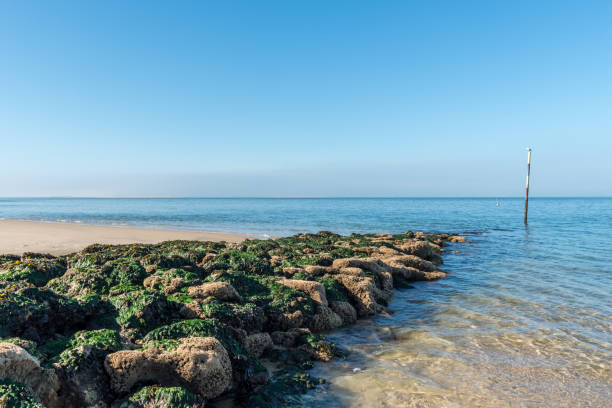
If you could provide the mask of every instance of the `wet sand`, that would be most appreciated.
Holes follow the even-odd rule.
[[[53,255],[60,255],[78,251],[93,243],[114,244],[121,244],[140,243],[151,244],[169,240],[194,240],[239,242],[245,239],[247,235],[210,231],[188,231],[98,226],[17,220],[0,220],[0,254],[14,254],[19,255],[25,252],[49,253]]]

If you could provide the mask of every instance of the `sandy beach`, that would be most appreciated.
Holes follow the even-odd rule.
[[[239,234],[209,231],[193,231],[165,230],[84,225],[18,220],[0,220],[0,254],[14,254],[19,255],[25,252],[49,253],[53,255],[61,255],[78,251],[93,243],[116,244],[143,243],[150,244],[170,240],[193,240],[239,242],[248,237]]]

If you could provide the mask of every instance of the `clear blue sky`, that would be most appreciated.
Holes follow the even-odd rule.
[[[0,196],[521,196],[524,188],[526,145],[534,147],[532,189],[533,195],[612,195],[612,1],[193,1],[3,1],[0,6]]]

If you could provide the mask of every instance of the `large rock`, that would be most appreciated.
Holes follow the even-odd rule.
[[[374,257],[364,258],[358,258],[350,258],[336,259],[333,264],[334,269],[335,268],[341,273],[349,274],[355,276],[365,275],[364,271],[360,275],[359,271],[365,270],[376,276],[380,291],[376,291],[376,295],[385,301],[387,301],[392,297],[393,283],[391,268],[382,260]]]
[[[274,344],[279,346],[286,347],[293,347],[299,335],[298,333],[290,331],[274,331],[270,334]]]
[[[392,267],[392,274],[401,278],[407,281],[425,281],[438,279],[446,277],[446,273],[438,270],[424,271],[410,266],[406,266],[402,263],[392,260],[387,260],[389,265]]]
[[[349,325],[355,323],[357,319],[357,313],[355,309],[349,302],[341,301],[330,301],[330,307],[341,319],[343,325]]]
[[[353,258],[343,258],[334,260],[332,267],[337,270],[341,270],[344,268],[350,268],[348,267],[358,268],[376,273],[384,271],[389,271],[385,264],[376,258],[359,258],[355,257]]]
[[[59,381],[57,376],[53,370],[40,367],[39,361],[24,349],[12,343],[0,342],[0,378],[7,378],[15,382],[21,383],[25,384],[31,388],[36,396],[49,408],[58,406],[58,397],[57,393],[60,387]]]
[[[269,322],[271,330],[279,330],[283,331],[302,327],[304,323],[304,315],[301,310],[297,310],[293,312],[288,312],[269,316]]]
[[[412,267],[408,267],[403,265],[403,264],[391,261],[389,264],[392,268],[393,275],[398,276],[403,279],[409,281],[417,281],[424,280],[424,272]]]
[[[313,265],[306,265],[308,266],[304,266],[304,270],[307,274],[315,276],[321,276],[327,273],[329,273],[331,268],[329,266]]]
[[[341,274],[333,275],[333,278],[339,281],[347,290],[351,300],[356,309],[359,316],[365,316],[374,315],[380,308],[376,301],[376,297],[377,289],[372,278],[368,277],[361,277]]]
[[[143,351],[125,350],[110,354],[106,357],[105,368],[110,378],[111,388],[116,392],[121,394],[126,393],[138,382],[150,382],[164,386],[182,386],[194,393],[199,394],[206,398],[213,398],[224,392],[232,382],[232,367],[227,351],[215,337],[193,337],[183,339],[180,344],[174,351],[165,351],[153,346],[148,348]]]
[[[212,296],[224,301],[235,301],[242,302],[243,300],[234,287],[228,282],[210,282],[188,288],[188,295],[195,298],[203,299]]]
[[[342,267],[338,272],[338,273],[343,274],[357,276],[365,277],[366,276],[364,272],[361,268],[355,267]]]
[[[389,264],[397,264],[418,269],[425,272],[431,272],[436,270],[436,266],[431,262],[414,255],[403,255],[401,256],[396,256],[384,259],[384,261]]]
[[[290,288],[301,291],[307,294],[316,302],[324,306],[328,306],[328,302],[326,296],[325,287],[321,283],[314,281],[297,280],[289,279],[284,279],[279,281],[282,285]]]
[[[448,240],[453,243],[469,243],[469,242],[466,237],[455,235],[448,237]]]
[[[269,333],[255,333],[255,334],[248,335],[244,341],[244,345],[248,352],[252,354],[257,357],[260,357],[263,353],[266,350],[273,345],[273,341]]]
[[[384,257],[400,255],[403,253],[401,252],[396,249],[385,246],[382,246],[377,248],[376,253],[380,256]]]
[[[159,288],[162,284],[164,280],[161,276],[155,275],[154,275],[146,277],[143,282],[143,286],[147,289],[151,290],[155,290]],[[147,269],[149,269],[148,266]]]
[[[342,318],[328,307],[320,305],[322,306],[318,306],[316,314],[313,316],[311,330],[314,332],[318,332],[330,330],[337,328],[342,326],[343,322]]]
[[[439,264],[441,263],[440,248],[436,245],[432,244],[428,241],[416,240],[411,240],[397,246],[399,249],[406,254],[410,255],[414,255],[432,262]]]

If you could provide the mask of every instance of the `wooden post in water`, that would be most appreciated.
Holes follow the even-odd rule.
[[[527,172],[526,185],[525,203],[524,216],[524,224],[527,225],[528,221],[527,222],[528,208],[529,184],[530,179],[530,175],[531,153],[531,148],[527,148],[528,154]]]

